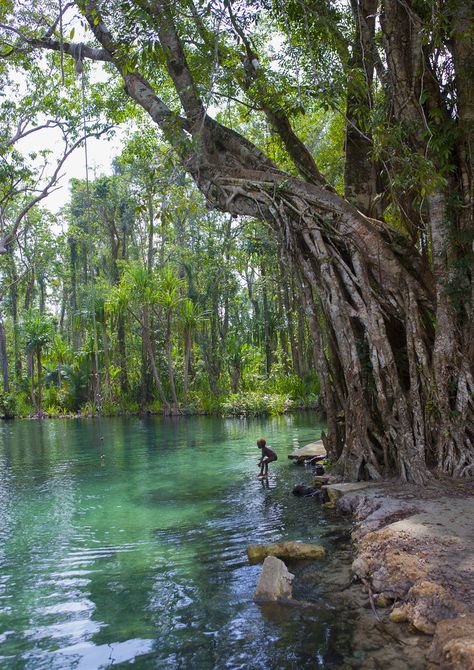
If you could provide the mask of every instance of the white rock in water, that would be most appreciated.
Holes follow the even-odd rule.
[[[316,456],[326,456],[326,451],[322,440],[318,440],[318,441],[310,443],[300,448],[295,450],[290,454],[289,458],[296,459],[310,458]]]
[[[272,601],[292,599],[292,582],[294,578],[293,574],[289,572],[285,564],[279,559],[274,556],[268,556],[264,561],[261,574],[254,594],[254,601],[260,603]]]

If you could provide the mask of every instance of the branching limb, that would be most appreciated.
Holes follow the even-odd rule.
[[[44,187],[37,195],[27,202],[18,214],[11,229],[0,241],[0,255],[7,252],[8,244],[14,240],[17,234],[19,228],[23,220],[30,210],[49,195],[53,190],[58,180],[60,171],[67,159],[83,141],[91,137],[97,137],[110,130],[111,125],[99,132],[94,132],[88,133],[80,138],[70,147],[65,151],[57,163],[56,167],[52,175]]]

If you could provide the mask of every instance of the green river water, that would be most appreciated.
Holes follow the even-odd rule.
[[[165,419],[161,417],[0,422],[0,667],[4,670],[68,669],[83,670],[114,667],[184,669],[255,669],[276,670],[338,667],[350,636],[350,623],[319,596],[317,584],[295,587],[295,595],[314,602],[314,608],[279,606],[260,608],[251,600],[262,566],[248,566],[245,551],[247,544],[292,539],[322,543],[329,549],[329,562],[336,555],[331,539],[343,523],[312,499],[298,499],[290,493],[295,483],[308,481],[303,470],[286,459],[291,450],[319,437],[321,428],[310,413],[288,417],[250,421],[200,417]],[[263,435],[279,454],[279,461],[270,465],[269,489],[258,480],[256,438]]]

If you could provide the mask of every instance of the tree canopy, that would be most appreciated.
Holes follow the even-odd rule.
[[[76,129],[76,136],[99,131],[131,114],[151,120],[155,128],[138,137],[128,156],[135,156],[157,139],[156,156],[173,168],[167,186],[158,167],[155,173],[144,164],[132,172],[144,207],[152,205],[154,194],[173,192],[177,175],[189,174],[209,209],[231,215],[227,236],[232,237],[236,218],[250,218],[266,231],[273,258],[298,287],[328,419],[327,449],[344,476],[378,478],[392,474],[418,482],[425,482],[431,470],[464,477],[474,471],[473,364],[473,188],[472,155],[474,107],[473,8],[462,0],[393,2],[388,0],[243,2],[75,1],[60,8],[47,3],[2,3],[2,77],[6,83],[13,71],[44,72],[47,62],[52,85],[70,91],[72,71],[87,75],[89,61],[102,63],[110,78],[105,85],[92,86],[84,76],[91,125]],[[169,322],[184,296],[160,290],[162,335],[172,403],[176,405]],[[7,185],[12,211],[1,220],[5,251],[20,229],[26,195]],[[267,265],[259,249],[266,364],[271,357],[271,327],[265,290]],[[219,346],[210,326],[201,346],[215,392],[220,374],[211,373]],[[117,292],[125,291],[125,245],[112,229],[118,253],[112,256]],[[8,185],[28,178],[20,159],[13,156],[5,170]],[[149,342],[142,303],[139,320],[145,349],[153,368],[154,341]],[[54,111],[63,124],[75,107],[58,97]],[[190,300],[194,289],[184,258],[177,267],[178,277],[187,276]],[[121,197],[111,184],[102,184],[108,206]],[[124,199],[113,216],[114,226],[127,210]],[[5,138],[15,136],[4,112]],[[139,271],[149,278],[155,269],[145,263]],[[82,41],[73,40],[80,26],[85,32]],[[120,169],[126,174],[129,158],[123,157]],[[176,214],[182,204],[163,208]],[[136,107],[127,104],[123,89]],[[225,217],[216,218],[225,229]],[[7,139],[10,153],[15,143]]]

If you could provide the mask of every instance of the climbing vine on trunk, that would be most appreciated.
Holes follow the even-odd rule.
[[[327,448],[345,478],[380,478],[394,474],[408,481],[426,482],[431,468],[453,476],[474,475],[473,353],[474,339],[472,263],[473,209],[472,147],[474,115],[473,4],[455,0],[434,11],[431,3],[354,0],[346,5],[284,1],[269,9],[266,3],[195,5],[191,0],[117,3],[76,0],[96,40],[96,45],[61,44],[62,52],[76,58],[89,58],[112,63],[122,78],[127,94],[151,116],[213,209],[263,220],[277,235],[283,257],[299,276],[328,414]],[[252,18],[257,7],[268,23],[284,32],[291,55],[303,70],[294,75],[308,101],[318,97],[339,108],[346,120],[344,196],[337,193],[321,172],[311,151],[298,135],[293,120],[297,115],[284,89],[278,91],[276,74],[266,67],[261,35]],[[209,114],[209,87],[219,86],[244,99],[250,114],[265,121],[280,141],[286,160],[274,160],[243,134],[219,122]],[[317,60],[327,64],[337,61],[339,92],[331,97],[331,87],[318,86]],[[51,35],[23,38],[32,46],[60,50]],[[137,41],[150,50],[149,60],[140,58],[129,33],[133,25]],[[154,81],[163,81],[162,66],[167,74],[162,98]],[[174,98],[173,110],[164,100]]]

